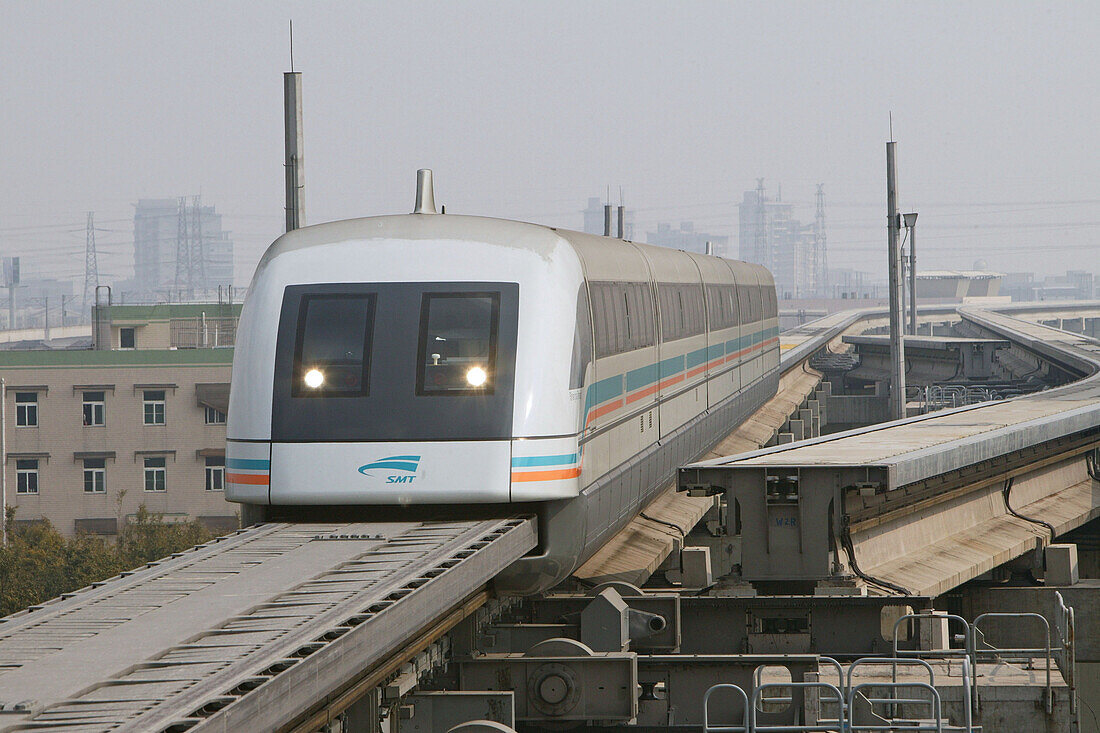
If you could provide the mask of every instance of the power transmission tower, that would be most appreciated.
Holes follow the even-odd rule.
[[[87,212],[86,235],[85,270],[82,308],[82,312],[87,313],[89,309],[89,295],[94,296],[99,284],[97,257],[95,239],[94,212]]]
[[[181,293],[181,288],[185,286],[188,291],[191,287],[190,244],[188,240],[188,224],[186,200],[183,196],[178,197],[176,253],[176,265],[173,291],[177,294]]]
[[[825,226],[825,202],[823,184],[818,184],[816,195],[816,210],[814,228],[814,246],[815,288],[820,296],[829,297],[828,259],[827,252]]]
[[[205,264],[205,243],[202,224],[202,218],[201,195],[195,195],[192,200],[190,231],[191,244],[189,256],[189,270],[188,281],[189,289],[195,285],[205,298],[208,287]]]

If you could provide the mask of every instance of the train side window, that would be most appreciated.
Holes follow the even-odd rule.
[[[633,310],[637,336],[634,348],[644,348],[654,345],[654,321],[652,303],[648,285],[644,283],[632,283],[630,287],[633,300]]]
[[[629,316],[625,299],[626,287],[621,283],[613,283],[611,287],[611,296],[614,302],[618,338],[615,345],[615,353],[622,353],[630,349]]]
[[[671,306],[668,296],[668,286],[658,283],[657,290],[658,301],[660,313],[661,341],[666,342],[671,340],[670,336],[671,332]]]
[[[307,295],[302,298],[299,310],[293,376],[292,395],[296,397],[349,396],[364,396],[368,394],[369,370],[375,303],[373,294],[350,295]]]
[[[666,283],[659,285],[659,291],[661,308],[662,340],[666,342],[677,340],[683,336],[683,313],[679,287],[675,284]]]
[[[596,358],[603,358],[607,351],[607,329],[603,304],[603,291],[600,283],[591,282],[590,286],[593,332],[593,339]]]
[[[739,326],[741,318],[737,290],[737,285],[726,286],[727,292],[726,296],[728,300],[730,312],[730,326]]]
[[[601,284],[602,300],[602,310],[606,327],[606,334],[605,355],[609,356],[618,353],[619,337],[619,326],[614,299],[613,286],[609,283]]]
[[[500,293],[426,293],[423,297],[420,322],[417,385],[417,395],[465,394],[469,393],[492,394],[495,382],[496,344],[499,323]]]
[[[752,313],[752,309],[750,303],[750,290],[752,286],[743,285],[737,288],[737,295],[739,306],[739,321],[743,324],[753,322]]]
[[[708,316],[712,331],[726,327],[726,320],[725,305],[722,290],[720,285],[708,284],[706,287],[706,302]]]
[[[593,344],[590,307],[586,289],[582,286],[579,291],[577,306],[576,325],[570,374],[569,389],[583,389],[587,366],[592,361]]]
[[[689,320],[688,318],[689,330],[689,335],[695,335],[703,333],[706,329],[706,316],[703,298],[702,286],[698,284],[684,285],[685,298],[688,304]]]
[[[615,306],[611,283],[592,283],[593,305],[593,318],[595,326],[596,354],[597,358],[603,358],[617,353],[618,333],[615,315]]]

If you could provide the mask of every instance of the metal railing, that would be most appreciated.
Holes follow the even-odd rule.
[[[202,316],[191,318],[174,318],[170,320],[170,342],[172,347],[183,349],[202,348],[215,348],[230,347],[235,345],[237,325],[237,317],[208,317]]]
[[[1055,591],[1054,621],[1059,640],[1059,650],[1056,658],[1056,662],[1069,691],[1071,713],[1076,714],[1077,701],[1076,696],[1076,680],[1075,671],[1076,667],[1075,618],[1074,609],[1066,605],[1060,592]]]
[[[750,699],[749,712],[750,733],[831,733],[848,730],[846,723],[844,697],[838,688],[826,682],[792,682],[786,683],[766,683],[755,688]],[[838,719],[834,721],[819,721],[815,723],[792,724],[764,724],[756,722],[757,706],[764,701],[763,694],[766,690],[779,688],[802,689],[817,689],[833,693],[834,699],[838,706]]]
[[[703,704],[703,727],[704,733],[751,733],[749,713],[749,702],[748,695],[740,686],[730,683],[723,683],[711,686],[704,695]],[[709,702],[712,694],[719,690],[732,690],[738,693],[743,703],[743,714],[742,725],[738,726],[732,725],[725,725],[711,726],[709,718]]]
[[[960,616],[953,614],[918,613],[900,616],[895,622],[892,635],[892,657],[898,658],[902,657],[937,658],[950,658],[955,657],[969,660],[970,684],[972,691],[972,698],[969,705],[975,713],[978,709],[977,677],[973,630],[969,622]],[[962,641],[964,645],[962,649],[950,647],[950,641],[959,641],[957,637],[948,640],[948,648],[933,650],[898,650],[898,633],[901,623],[908,620],[916,620],[918,635],[920,622],[924,620],[947,621],[949,625],[953,622],[963,625]]]
[[[1041,654],[1045,662],[1045,710],[1048,715],[1053,712],[1053,694],[1051,678],[1052,657],[1051,632],[1050,625],[1047,619],[1039,613],[1029,612],[990,612],[979,615],[972,624],[975,637],[979,638],[984,642],[984,635],[980,630],[979,625],[984,619],[997,618],[1036,619],[1040,622],[1045,634],[1045,646],[1034,648],[997,648],[987,644],[988,648],[979,648],[975,643],[975,662],[978,657],[985,655],[993,659],[1024,657],[1029,660]]]
[[[856,685],[848,690],[848,709],[853,710],[857,694],[873,706],[877,704],[887,704],[894,705],[903,704],[927,706],[932,717],[928,720],[905,720],[904,722],[891,719],[882,724],[874,723],[859,724],[852,722],[846,730],[852,733],[859,731],[933,731],[943,733],[942,705],[939,693],[931,684],[920,682],[870,682]],[[901,688],[923,690],[929,692],[929,697],[898,698],[894,693]],[[872,689],[889,689],[892,694],[887,698],[872,698],[861,692]]]
[[[981,614],[971,623],[956,614],[913,613],[901,616],[894,622],[891,657],[861,657],[852,662],[845,673],[841,663],[830,657],[818,656],[819,666],[828,665],[837,675],[838,685],[817,681],[763,683],[764,665],[754,668],[750,692],[730,682],[714,685],[703,696],[703,733],[808,733],[819,731],[847,733],[900,730],[974,733],[974,714],[978,711],[977,662],[979,658],[998,660],[1043,657],[1046,661],[1045,711],[1048,715],[1053,713],[1052,662],[1057,665],[1069,690],[1070,714],[1076,714],[1075,661],[1075,609],[1066,605],[1060,592],[1055,592],[1053,635],[1050,622],[1041,614],[1029,612],[996,612]],[[837,704],[837,717],[798,724],[767,724],[757,720],[758,713],[766,713],[763,704],[793,704],[795,697],[794,690],[821,689],[832,695],[818,698],[820,703]],[[1045,631],[1045,646],[998,649],[985,643],[981,628],[982,622],[995,618],[1035,619]],[[949,636],[946,649],[904,650],[898,648],[900,624],[908,621],[916,622],[918,635],[920,624],[927,621],[944,622],[962,627],[962,633]],[[944,722],[943,702],[936,686],[936,672],[929,659],[950,662],[956,658],[961,666],[962,692],[960,707],[963,719],[961,727]],[[744,706],[740,725],[715,725],[710,722],[710,698],[717,690],[734,690]],[[875,705],[886,706],[889,719],[874,715],[887,723],[856,723],[854,719],[857,699]],[[891,682],[872,681],[855,684],[856,670],[870,666],[891,666]],[[905,666],[922,668],[928,675],[928,681],[898,681],[898,669]],[[897,718],[899,706],[926,708],[931,717],[925,719]],[[928,694],[914,697],[898,696],[902,689],[922,691]],[[864,693],[873,689],[889,693],[888,697],[872,697]],[[765,697],[768,690],[789,691],[787,695]]]

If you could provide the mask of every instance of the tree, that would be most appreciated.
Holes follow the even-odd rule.
[[[184,523],[172,523],[164,522],[163,515],[150,513],[143,503],[138,509],[134,521],[124,526],[118,537],[117,548],[118,559],[126,569],[134,568],[213,539],[211,533],[196,521],[191,521]]]
[[[15,525],[13,509],[9,507],[7,513],[9,542],[7,548],[0,548],[0,615],[7,615],[58,596],[205,542],[212,538],[210,532],[196,522],[166,523],[162,515],[150,513],[142,504],[134,522],[123,527],[114,545],[99,536],[82,533],[67,539],[46,519]]]

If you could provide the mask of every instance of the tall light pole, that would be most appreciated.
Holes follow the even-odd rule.
[[[903,317],[904,299],[899,234],[901,219],[897,207],[897,182],[895,156],[895,141],[886,143],[887,172],[888,263],[890,318],[891,391],[889,397],[891,419],[896,420],[904,419],[906,415],[905,384],[904,325]]]
[[[909,289],[910,309],[909,334],[916,335],[917,331],[916,284],[915,229],[918,214],[915,212],[904,214],[904,224],[908,232],[909,246]]]
[[[304,138],[302,124],[302,72],[284,72],[284,104],[285,194],[285,226],[287,233],[304,225]]]
[[[0,507],[3,513],[2,520],[2,546],[6,548],[8,544],[7,491],[6,479],[7,467],[6,422],[6,378],[0,378]]]

